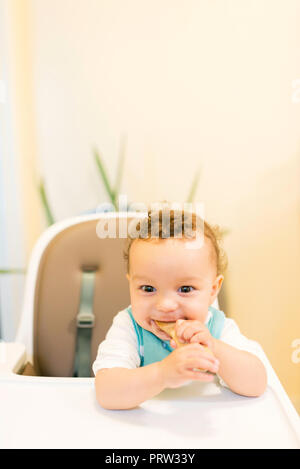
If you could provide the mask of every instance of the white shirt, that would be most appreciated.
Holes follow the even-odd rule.
[[[113,323],[107,333],[105,340],[99,345],[96,359],[92,367],[95,375],[99,369],[118,367],[132,369],[140,367],[140,357],[138,351],[138,343],[136,333],[131,319],[125,308],[117,314],[113,319]],[[249,352],[256,356],[262,361],[266,368],[268,375],[268,361],[260,345],[256,342],[242,335],[235,321],[229,318],[225,318],[225,324],[221,335],[220,340],[240,350]],[[205,323],[207,325],[212,314],[209,310]],[[221,385],[228,387],[226,383],[217,375]]]

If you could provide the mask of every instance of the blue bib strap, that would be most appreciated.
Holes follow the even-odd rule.
[[[144,349],[143,332],[142,328],[136,322],[132,314],[131,307],[129,307],[126,309],[131,319],[136,333],[138,344],[138,351],[141,361],[140,366],[144,366]]]
[[[164,341],[159,338],[155,335],[147,330],[143,329],[144,341],[144,350],[145,354],[144,361],[144,366],[153,363],[160,361],[168,356],[174,349],[170,346],[169,341]]]
[[[210,312],[211,311],[212,315],[209,321],[207,326],[212,336],[217,339],[220,339],[224,327],[225,321],[225,314],[221,311],[211,306],[209,308]]]
[[[149,331],[141,327],[135,320],[132,313],[131,306],[126,309],[131,319],[136,333],[138,344],[138,350],[139,356],[141,361],[140,366],[145,366],[155,362],[160,361],[171,353],[174,349],[170,346],[169,341],[164,341],[159,338],[155,335]]]

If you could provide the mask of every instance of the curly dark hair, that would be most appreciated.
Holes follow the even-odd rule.
[[[204,230],[204,236],[209,239],[213,248],[212,253],[216,267],[217,275],[224,274],[228,264],[227,256],[221,245],[222,239],[222,231],[218,225],[211,225],[194,212],[189,212],[182,210],[174,210],[164,207],[163,209],[148,211],[148,215],[136,224],[137,232],[133,237],[129,233],[123,253],[123,257],[127,264],[127,274],[130,270],[130,249],[133,242],[137,240],[147,242],[153,242],[159,240],[164,240],[170,238],[177,238],[192,239],[196,237],[197,232]],[[168,221],[167,226],[164,220]]]

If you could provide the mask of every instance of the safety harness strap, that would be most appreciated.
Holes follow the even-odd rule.
[[[95,317],[93,313],[93,306],[95,282],[95,274],[97,269],[87,269],[82,272],[82,275],[79,310],[77,317],[77,336],[73,377],[90,377],[91,363],[91,345],[92,331],[95,321]]]

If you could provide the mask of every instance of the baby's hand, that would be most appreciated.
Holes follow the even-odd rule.
[[[217,359],[213,356],[203,347],[197,343],[193,343],[176,349],[172,352],[164,359],[159,364],[161,370],[165,386],[165,387],[174,388],[178,387],[191,380],[195,380],[205,382],[210,382],[214,380],[214,375],[199,371],[195,371],[195,369],[204,369],[214,374],[218,372],[219,363]]]
[[[214,339],[211,335],[207,327],[201,322],[197,320],[177,320],[176,325],[176,333],[177,337],[181,343],[200,344],[206,346],[214,353]],[[172,339],[169,344],[174,348],[177,348],[176,342]]]

